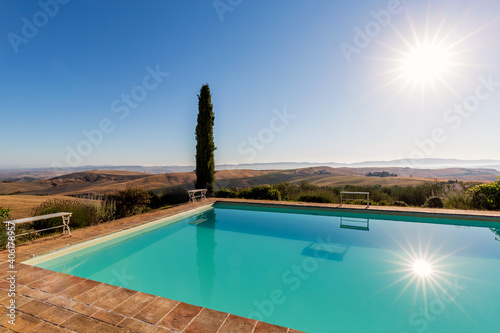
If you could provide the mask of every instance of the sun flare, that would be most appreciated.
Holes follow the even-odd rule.
[[[413,267],[413,271],[419,276],[424,277],[428,277],[432,272],[432,268],[430,264],[427,261],[423,260],[418,260],[414,262]]]
[[[437,79],[442,77],[442,76],[450,66],[450,54],[445,48],[438,45],[425,43],[412,48],[405,54],[402,63],[401,69],[407,78],[423,83]]]
[[[422,111],[428,99],[444,103],[452,97],[462,98],[456,87],[467,79],[465,73],[474,67],[492,67],[482,62],[475,63],[470,60],[480,55],[471,53],[475,44],[474,38],[481,32],[492,25],[496,20],[485,23],[472,32],[465,34],[461,28],[459,22],[450,22],[447,17],[432,18],[430,13],[426,19],[415,23],[409,14],[407,26],[399,28],[393,27],[394,38],[379,42],[382,47],[377,55],[371,58],[377,61],[373,76],[375,88],[368,96],[384,91],[389,94],[385,103],[388,105],[394,102],[403,102],[405,107],[419,101]]]

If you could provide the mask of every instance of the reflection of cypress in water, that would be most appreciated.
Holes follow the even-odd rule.
[[[500,241],[500,228],[490,228],[490,229],[495,235],[495,240]]]
[[[200,287],[200,291],[204,306],[211,304],[215,277],[215,263],[214,258],[216,245],[215,238],[215,231],[216,215],[214,209],[205,213],[206,221],[197,225],[196,229],[197,259],[198,273]]]

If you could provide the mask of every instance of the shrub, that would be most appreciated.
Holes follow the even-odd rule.
[[[249,188],[240,190],[234,189],[220,189],[215,192],[215,196],[223,198],[241,198],[245,199],[266,200],[280,200],[281,196],[280,192],[276,189],[268,185],[259,185]]]
[[[408,207],[408,203],[407,205],[404,201],[396,201],[392,203],[393,206],[406,207]]]
[[[1,227],[0,232],[0,246],[2,249],[5,248],[7,241],[6,229],[2,222],[6,221],[10,219],[10,209],[8,208],[2,208],[0,205],[0,223],[2,224],[0,227]]]
[[[99,216],[97,207],[93,204],[83,200],[73,199],[59,199],[51,199],[44,202],[33,210],[33,216],[36,216],[61,212],[71,212],[70,225],[71,228],[79,228],[97,224],[101,222]],[[32,222],[32,227],[36,230],[43,229],[59,225],[61,225],[61,217],[51,219]],[[54,231],[50,230],[42,233],[49,233]]]
[[[443,208],[444,206],[443,202],[441,198],[436,196],[431,196],[433,197],[429,197],[425,202],[423,206],[429,208]]]
[[[444,207],[452,209],[471,209],[471,195],[470,191],[466,191],[463,186],[458,185],[454,185],[445,190],[444,195]]]
[[[87,203],[94,206],[97,212],[98,217],[97,219],[99,223],[110,221],[115,219],[116,207],[114,200],[108,196],[98,195],[94,193],[89,193],[88,194],[80,195],[78,198],[83,200]]]
[[[473,208],[491,210],[500,210],[500,180],[490,184],[486,184],[478,185],[470,189],[471,199],[471,205]]]
[[[298,198],[298,201],[306,202],[323,203],[332,203],[332,200],[329,198],[323,195],[303,195]]]
[[[403,201],[409,205],[414,206],[420,206],[424,205],[427,199],[432,196],[438,196],[442,191],[442,187],[437,183],[428,183],[413,187],[409,186],[403,187],[396,186],[392,187],[392,196],[395,201]]]
[[[156,194],[152,191],[147,192],[149,193],[151,197],[149,207],[152,209],[157,209],[163,206],[160,199],[161,195],[162,194]]]
[[[11,210],[8,208],[2,208],[0,205],[0,222],[6,221],[10,219],[10,214]]]
[[[188,191],[181,187],[172,187],[165,190],[162,194],[154,195],[150,192],[151,197],[151,201],[149,206],[152,208],[159,208],[167,206],[181,204],[189,201],[189,196]]]
[[[259,185],[248,189],[241,190],[238,195],[240,197],[245,199],[268,200],[280,200],[281,198],[280,192],[274,188],[268,185]]]
[[[301,201],[301,197],[314,196],[318,197],[322,197],[320,202],[339,202],[339,194],[341,189],[338,187],[320,187],[316,185],[305,182],[301,182],[300,185],[295,185],[291,183],[287,182],[281,182],[274,185],[273,187],[279,191],[281,195],[281,200]]]
[[[151,202],[151,194],[143,189],[135,188],[132,188],[120,191],[116,194],[109,195],[107,199],[114,201],[116,209],[115,218],[121,218],[126,217],[142,213],[148,210]]]
[[[314,190],[318,188],[318,187],[305,181],[301,181],[300,185],[299,186],[300,190],[306,191],[309,190]]]
[[[287,182],[279,182],[281,183],[274,184],[273,187],[274,188],[280,192],[281,198],[283,200],[292,200],[295,198],[297,198],[302,190],[297,186],[291,183]]]
[[[214,195],[216,196],[214,197],[225,198],[236,198],[238,194],[238,191],[224,188],[217,190]]]
[[[115,219],[116,213],[116,205],[114,201],[105,199],[101,199],[95,203],[95,206],[97,211],[98,219],[98,223],[107,222]]]

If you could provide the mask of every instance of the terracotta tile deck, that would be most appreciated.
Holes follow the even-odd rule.
[[[216,199],[208,199],[197,203],[184,205],[109,222],[105,224],[72,231],[73,237],[59,235],[36,240],[32,242],[16,245],[16,317],[15,326],[9,324],[7,315],[10,299],[8,295],[10,284],[7,280],[8,274],[7,251],[0,252],[0,332],[139,332],[166,332],[207,333],[246,332],[251,333],[268,332],[299,333],[298,331],[172,300],[94,281],[43,269],[20,263],[26,259],[84,241],[129,228],[161,218],[174,215],[198,207],[214,203]],[[442,217],[455,218],[457,217],[500,222],[500,212],[486,212],[384,207],[369,207],[370,213],[381,213],[416,214],[425,216],[438,214]],[[243,200],[218,200],[217,201],[252,203],[331,209],[354,210],[367,209],[362,206],[347,206],[282,202]]]

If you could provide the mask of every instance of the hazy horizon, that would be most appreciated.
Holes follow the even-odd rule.
[[[482,168],[493,167],[500,171],[500,160],[486,159],[469,160],[430,158],[418,161],[403,159],[404,160],[375,161],[360,161],[348,163],[329,161],[303,161],[299,162],[287,161],[264,162],[231,164],[216,164],[216,169],[221,170],[233,167],[238,168],[249,166],[254,169],[258,169],[259,166],[274,166],[279,167],[280,165],[291,166],[295,165],[314,166],[347,167],[357,168],[370,167],[385,167],[396,168],[400,167],[423,168],[460,167],[467,168],[480,167]],[[132,164],[97,164],[95,165],[83,165],[75,167],[65,167],[60,169],[89,170],[97,168],[112,168],[117,171],[121,167],[125,168],[130,167],[155,168],[194,168],[194,165],[184,165]],[[0,166],[0,170],[8,171],[9,170],[16,170],[59,169],[52,166],[20,165],[8,165],[6,166]]]
[[[312,4],[299,1],[249,1],[149,2],[129,1],[118,4],[43,0],[39,2],[4,2],[0,4],[2,47],[0,52],[2,129],[0,139],[3,156],[0,167],[78,167],[88,165],[122,165],[185,166],[194,165],[197,95],[203,83],[210,84],[215,115],[216,164],[287,163],[353,163],[404,159],[439,158],[469,160],[500,160],[498,128],[500,100],[500,50],[497,46],[500,35],[500,9],[493,0],[423,1],[369,0],[353,3],[321,1]]]

